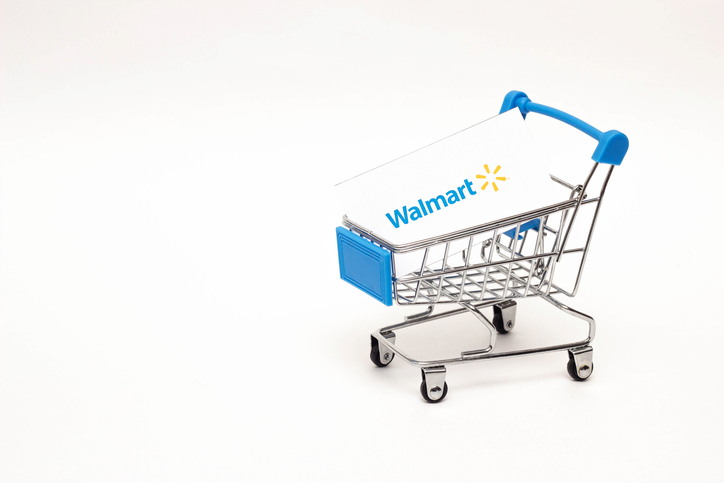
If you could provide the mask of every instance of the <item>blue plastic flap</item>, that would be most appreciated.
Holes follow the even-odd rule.
[[[535,219],[522,224],[520,228],[518,236],[518,240],[523,239],[523,233],[530,229],[534,229],[538,232],[540,224],[540,219]],[[507,237],[512,238],[515,236],[515,228],[507,231],[503,233]]]
[[[344,280],[388,306],[391,306],[393,301],[392,286],[391,253],[368,240],[342,227],[336,227],[340,274],[340,277]]]

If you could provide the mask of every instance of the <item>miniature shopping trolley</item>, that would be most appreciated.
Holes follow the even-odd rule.
[[[556,351],[567,351],[569,356],[567,371],[574,380],[586,380],[593,372],[591,343],[595,334],[595,322],[592,317],[573,309],[556,299],[555,295],[574,297],[577,293],[603,197],[614,168],[621,164],[629,145],[626,135],[614,130],[603,132],[564,112],[533,102],[522,92],[512,91],[506,95],[500,113],[518,107],[524,118],[530,112],[546,115],[575,127],[597,140],[598,144],[592,156],[594,162],[583,184],[571,184],[551,175],[551,183],[556,183],[561,191],[561,202],[538,209],[431,238],[403,244],[392,244],[345,216],[342,227],[337,228],[338,253],[341,278],[387,305],[427,305],[426,310],[404,318],[403,322],[380,329],[371,334],[371,360],[379,367],[386,367],[396,355],[422,370],[421,395],[429,402],[440,402],[447,395],[446,366],[490,359]],[[397,346],[395,331],[464,313],[472,313],[490,332],[487,347],[460,353],[460,357],[425,361],[412,358]],[[588,334],[586,339],[570,343],[503,352],[495,352],[497,334],[505,334],[515,328],[517,300],[538,297],[565,313],[588,323]],[[398,273],[398,259],[416,253],[421,261],[416,269],[409,273]],[[556,283],[556,270],[572,259],[571,277],[566,283]],[[449,304],[459,307],[439,313],[434,313],[435,306]],[[482,312],[492,307],[492,320]],[[571,236],[574,227],[579,227],[577,236]],[[603,163],[608,169],[599,168]]]

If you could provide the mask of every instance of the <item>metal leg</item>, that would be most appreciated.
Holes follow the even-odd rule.
[[[487,317],[485,317],[479,309],[468,303],[463,302],[459,304],[474,315],[482,323],[490,333],[490,341],[488,347],[484,349],[461,353],[461,357],[468,357],[472,355],[479,355],[488,353],[494,350],[496,342],[496,331],[494,326]]]
[[[444,366],[439,366],[435,367],[428,367],[422,368],[422,382],[420,388],[421,394],[426,401],[433,403],[439,402],[446,396],[448,388],[445,380],[446,370]]]
[[[434,305],[429,305],[427,309],[423,312],[415,314],[409,316],[405,316],[404,320],[406,322],[424,319],[431,315],[434,309]]]

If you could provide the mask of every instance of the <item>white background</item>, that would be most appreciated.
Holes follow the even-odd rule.
[[[721,214],[724,8],[719,1],[499,2],[327,2],[35,1],[3,1],[0,16],[0,481],[463,481],[467,480],[720,481],[724,392],[721,373]],[[589,381],[575,384],[565,372],[565,353],[448,367],[449,395],[440,405],[426,404],[419,395],[420,372],[399,360],[380,370],[368,361],[369,333],[410,313],[397,307],[388,309],[338,279],[334,230],[343,216],[334,198],[333,184],[497,113],[506,92],[523,89],[533,100],[571,112],[603,130],[618,129],[631,138],[630,152],[611,180],[579,295],[569,304],[596,317],[595,372]],[[578,182],[596,143],[566,127],[532,114],[526,122],[555,173]],[[516,329],[502,346],[570,335],[560,315],[534,300],[520,304]],[[424,329],[406,339],[426,355],[455,350],[482,334],[480,327],[463,319],[444,330]]]

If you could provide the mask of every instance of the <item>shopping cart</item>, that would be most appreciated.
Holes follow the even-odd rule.
[[[595,334],[595,322],[592,317],[569,307],[552,296],[560,294],[573,298],[578,290],[596,222],[606,188],[615,166],[620,165],[630,144],[624,134],[614,130],[603,132],[564,112],[533,102],[523,92],[511,91],[504,100],[500,113],[518,107],[524,118],[530,112],[542,114],[569,124],[597,140],[598,144],[592,156],[594,162],[584,183],[575,185],[551,175],[551,182],[557,184],[563,194],[559,203],[428,239],[394,245],[344,216],[343,227],[336,228],[341,278],[388,305],[428,305],[423,312],[405,317],[403,322],[379,329],[371,334],[371,359],[379,367],[386,367],[396,355],[422,370],[421,395],[429,402],[440,402],[447,395],[446,366],[497,358],[567,350],[569,357],[567,368],[569,375],[576,381],[586,380],[593,372],[591,341]],[[395,331],[464,313],[472,313],[490,332],[488,347],[462,352],[460,357],[425,361],[412,358],[397,346]],[[563,312],[588,323],[588,334],[585,339],[570,343],[495,353],[496,334],[505,334],[513,329],[516,319],[517,299],[539,297]],[[419,268],[409,273],[396,273],[396,260],[413,254],[420,260]],[[553,283],[556,270],[569,260],[574,261],[568,283]],[[440,313],[432,313],[438,304],[454,304],[460,307]],[[481,311],[493,307],[492,321]],[[571,236],[578,220],[581,227],[577,236]],[[595,176],[601,163],[609,166]]]

